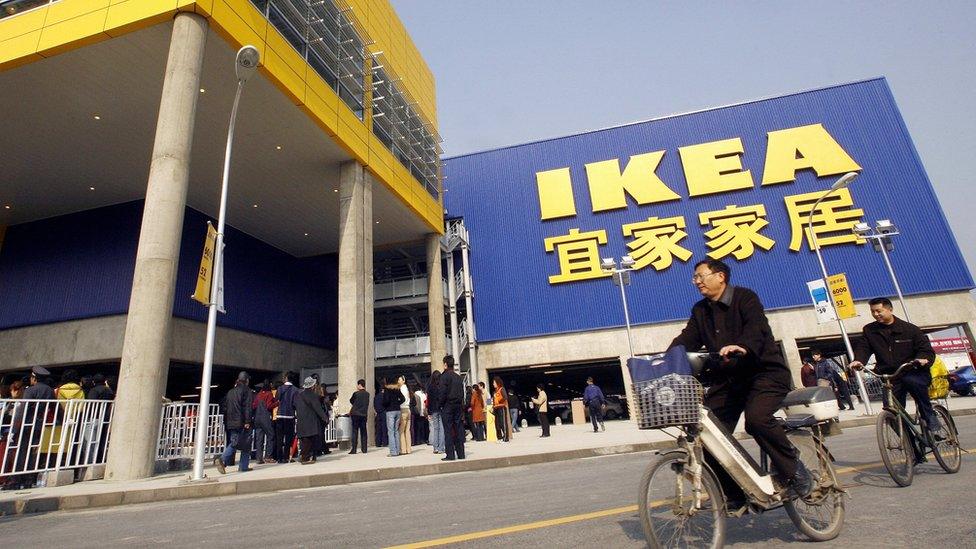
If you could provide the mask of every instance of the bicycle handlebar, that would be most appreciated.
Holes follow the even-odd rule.
[[[902,364],[898,367],[894,373],[890,374],[875,374],[875,376],[885,381],[889,380],[893,380],[898,377],[904,374],[908,370],[922,366],[918,360],[913,360]]]

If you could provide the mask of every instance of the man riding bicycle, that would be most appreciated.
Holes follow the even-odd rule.
[[[922,417],[933,432],[941,430],[941,425],[933,410],[928,394],[928,388],[931,383],[931,374],[927,367],[936,357],[929,340],[917,326],[898,318],[894,315],[891,301],[886,298],[876,298],[869,301],[870,310],[876,321],[866,325],[863,330],[863,338],[853,341],[854,359],[850,366],[855,369],[862,368],[873,353],[876,359],[875,372],[882,374],[892,374],[904,363],[916,360],[923,368],[909,371],[893,381],[893,393],[904,408],[908,392],[912,395]],[[918,462],[925,461],[923,456],[915,456]]]
[[[704,347],[710,352],[717,352],[726,359],[725,366],[715,374],[714,381],[704,398],[704,403],[731,434],[744,411],[746,430],[769,456],[782,484],[801,497],[809,494],[814,486],[811,474],[798,458],[798,452],[787,437],[783,425],[772,416],[779,409],[791,386],[791,375],[772,334],[763,306],[755,292],[746,288],[729,285],[731,269],[721,260],[707,259],[696,263],[692,281],[704,298],[694,305],[687,325],[669,347],[682,345],[690,351]],[[713,465],[729,500],[745,502],[745,497],[741,489],[722,469]],[[737,356],[737,360],[731,362],[727,359]]]

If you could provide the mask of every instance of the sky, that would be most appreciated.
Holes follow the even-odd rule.
[[[446,157],[629,123],[679,113],[885,75],[971,271],[976,274],[976,223],[970,222],[976,198],[972,185],[976,147],[976,31],[976,2],[785,2],[539,1],[392,0],[393,5],[435,76],[439,125]]]

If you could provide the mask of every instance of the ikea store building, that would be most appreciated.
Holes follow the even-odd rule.
[[[912,321],[930,332],[955,327],[972,338],[976,311],[969,293],[973,282],[886,81],[879,78],[451,158],[445,161],[447,214],[462,217],[472,239],[479,377],[498,373],[527,392],[538,382],[556,386],[566,397],[581,393],[589,374],[609,393],[623,393],[629,385],[623,361],[629,352],[620,290],[600,267],[601,259],[630,255],[635,262],[630,285],[626,287],[635,354],[661,353],[679,332],[699,295],[690,280],[695,262],[709,257],[723,260],[732,268],[732,283],[755,289],[766,307],[771,326],[797,379],[804,351],[816,346],[829,355],[845,354],[837,322],[819,323],[806,282],[821,278],[821,269],[804,227],[815,202],[847,171],[860,174],[849,188],[827,196],[813,214],[813,227],[830,274],[845,273],[858,315],[843,322],[855,334],[871,319],[866,301],[877,296],[891,296],[898,316],[904,317],[881,254],[851,231],[855,223],[889,219],[899,230],[890,256]]]

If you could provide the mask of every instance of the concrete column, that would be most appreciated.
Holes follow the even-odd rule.
[[[373,369],[373,311],[372,256],[373,227],[371,187],[372,181],[358,162],[352,161],[341,166],[339,187],[340,213],[339,227],[340,241],[339,249],[338,328],[338,385],[339,397],[336,404],[338,413],[346,413],[350,409],[348,399],[356,389],[357,379],[366,379],[370,391]]]
[[[628,403],[629,421],[632,423],[637,424],[637,407],[632,385],[633,382],[627,364],[628,356],[624,355],[619,357],[620,365],[627,403]]]
[[[800,372],[803,362],[802,358],[800,354],[796,340],[792,338],[785,338],[780,341],[784,352],[784,358],[792,376],[794,388],[803,388]]]
[[[446,353],[444,303],[444,291],[442,277],[440,234],[427,234],[426,245],[426,259],[428,275],[428,321],[430,336],[431,371],[442,368],[442,361]]]
[[[194,13],[182,12],[175,17],[161,97],[122,352],[118,389],[107,459],[106,480],[130,480],[152,476],[158,434],[161,399],[166,383],[170,358],[172,312],[190,164],[193,132],[207,32],[207,19]]]

